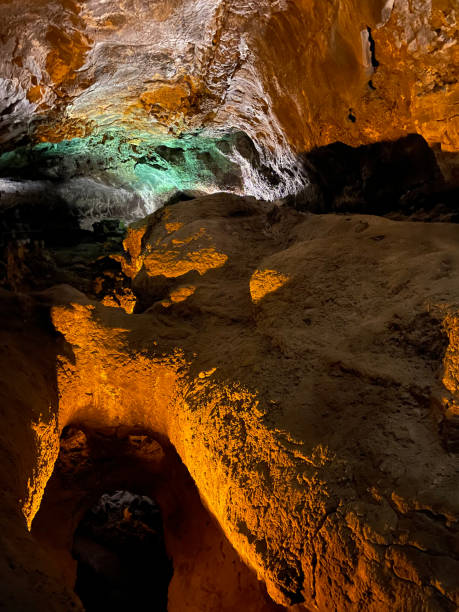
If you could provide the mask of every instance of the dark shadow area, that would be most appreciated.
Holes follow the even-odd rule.
[[[76,210],[72,210],[62,198],[46,191],[46,184],[41,189],[37,187],[32,190],[24,191],[24,194],[16,194],[0,193],[0,245],[3,246],[13,240],[42,241],[48,246],[74,245],[88,238],[92,239],[91,232],[80,229]]]
[[[86,230],[80,228],[77,216],[64,200],[58,198],[48,201],[38,195],[36,200],[21,202],[6,208],[0,208],[0,288],[16,291],[44,290],[54,285],[63,283],[71,285],[94,299],[103,291],[115,294],[119,286],[127,287],[128,281],[122,273],[120,264],[110,256],[123,251],[122,242],[127,231],[124,223],[117,219],[106,219],[94,223],[92,231]]]
[[[299,210],[317,213],[353,213],[390,216],[395,219],[407,219],[418,221],[430,221],[459,222],[459,179],[453,171],[448,172],[450,166],[453,170],[459,156],[437,152],[438,156],[422,137],[414,133],[396,141],[376,143],[355,148],[339,142],[315,149],[303,155],[304,168],[311,184],[287,202]],[[442,163],[440,169],[439,158]]]
[[[138,610],[148,608],[163,612],[167,611],[167,598],[168,588],[173,572],[172,563],[166,553],[161,512],[159,507],[150,497],[133,494],[127,491],[117,491],[111,494],[103,494],[99,500],[86,514],[75,532],[72,554],[78,562],[75,592],[80,598],[87,612],[99,612],[105,609],[113,611]],[[154,606],[148,605],[154,602]]]

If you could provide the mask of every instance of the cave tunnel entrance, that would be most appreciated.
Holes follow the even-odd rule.
[[[75,425],[65,429],[61,437],[60,452],[37,514],[32,522],[32,535],[54,564],[66,587],[78,595],[87,612],[123,611],[142,612],[233,612],[238,609],[248,612],[272,612],[285,609],[269,599],[264,583],[243,562],[228,540],[215,519],[204,505],[189,472],[168,440],[148,431],[122,427],[98,429]]]
[[[161,510],[157,503],[148,496],[134,494],[128,491],[119,490],[112,493],[105,493],[85,515],[75,531],[72,550],[72,555],[77,561],[75,591],[87,612],[139,610],[152,609],[158,612],[167,612],[168,588],[173,572],[172,562],[166,551]]]

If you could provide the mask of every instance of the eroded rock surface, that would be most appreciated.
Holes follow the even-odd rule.
[[[72,288],[58,287],[37,297],[65,345],[57,346],[55,370],[59,401],[34,425],[37,441],[28,463],[16,468],[17,479],[28,492],[21,504],[30,522],[39,504],[59,442],[59,430],[74,421],[90,427],[136,427],[155,432],[172,442],[197,485],[201,497],[243,559],[265,581],[272,598],[281,605],[326,610],[455,610],[459,604],[458,463],[457,311],[459,302],[459,229],[456,225],[401,222],[370,216],[311,215],[247,199],[218,195],[169,206],[133,226],[125,241],[125,255],[117,255],[137,301],[134,315],[93,302]],[[24,413],[23,428],[28,429],[31,418]],[[4,376],[15,366],[5,362]],[[10,385],[9,399],[19,392]]]
[[[255,143],[265,162],[282,178],[282,189],[271,189],[236,150],[232,158],[245,171],[245,193],[266,199],[265,193],[293,193],[301,184],[294,155],[337,141],[356,146],[370,142],[395,139],[416,132],[445,153],[458,151],[458,12],[456,0],[330,0],[326,2],[271,0],[209,0],[163,1],[131,0],[101,2],[68,0],[3,0],[0,5],[0,74],[2,143],[13,143],[21,140],[58,142],[115,127],[127,131],[126,142],[138,139],[138,133],[175,136],[204,131],[209,136],[237,131],[246,133]]]

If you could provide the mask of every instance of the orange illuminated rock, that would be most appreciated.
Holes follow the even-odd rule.
[[[33,366],[39,398],[25,375],[16,380],[12,373],[20,367],[22,346],[4,353],[1,371],[8,399],[3,406],[18,406],[17,439],[31,440],[30,451],[8,473],[0,471],[2,482],[14,481],[6,500],[32,520],[58,449],[58,432],[67,424],[78,423],[95,428],[134,428],[154,432],[173,444],[193,478],[204,501],[243,560],[265,581],[272,599],[285,607],[297,604],[299,609],[388,611],[394,609],[452,610],[459,605],[457,546],[459,542],[457,387],[456,382],[459,254],[457,225],[396,222],[371,216],[305,215],[285,208],[273,214],[268,204],[222,195],[177,204],[144,219],[144,238],[136,257],[145,257],[172,237],[182,240],[180,258],[196,251],[195,241],[184,240],[205,228],[199,240],[212,241],[215,251],[227,254],[226,264],[200,273],[196,269],[177,276],[150,276],[144,268],[133,278],[139,315],[89,302],[83,295],[63,286],[37,298],[51,311],[53,326],[65,343],[57,345],[54,369],[57,394],[51,402],[40,367],[52,367],[52,358]],[[252,305],[251,282],[257,271],[281,271],[289,280]],[[45,357],[55,341],[47,328],[41,332]],[[185,301],[172,302],[184,286],[197,288]],[[164,223],[179,223],[183,226],[170,235]],[[1,437],[3,448],[11,448],[10,437]],[[14,347],[15,335],[5,332]]]
[[[165,226],[166,230],[170,233],[172,233],[178,230],[182,227],[182,224],[178,222],[176,223],[166,223]]]
[[[445,392],[434,372],[444,357],[443,315],[436,305],[451,292],[450,273],[438,274],[432,257],[441,261],[457,239],[457,227],[403,224],[367,217],[368,228],[361,232],[358,219],[334,217],[296,218],[295,243],[287,245],[291,212],[262,241],[254,239],[264,206],[253,202],[252,234],[251,268],[237,242],[247,240],[247,232],[229,241],[231,223],[219,206],[235,207],[237,202],[220,197],[171,208],[166,221],[182,218],[181,237],[194,236],[196,224],[229,256],[227,265],[197,278],[199,302],[175,304],[178,313],[169,315],[167,326],[173,321],[172,344],[167,353],[142,335],[142,315],[131,323],[119,321],[111,329],[99,326],[90,306],[56,307],[52,320],[77,353],[74,374],[60,379],[62,403],[75,405],[76,372],[92,382],[90,401],[78,402],[79,419],[114,423],[142,421],[171,439],[198,485],[201,495],[242,557],[266,580],[271,595],[284,605],[305,599],[307,606],[348,608],[389,609],[391,597],[409,606],[437,604],[436,585],[441,584],[442,595],[456,602],[455,561],[439,541],[456,533],[457,507],[449,485],[443,490],[433,475],[448,470],[448,483],[459,475],[441,444],[451,444],[453,431],[445,432],[447,440],[421,416],[431,410],[422,399],[406,399],[412,388],[435,403]],[[248,321],[254,270],[280,270],[290,279],[259,303],[255,329],[249,333]],[[122,347],[128,324],[130,336],[151,354],[150,366],[143,356],[132,370]],[[431,570],[429,552],[409,552],[411,543],[427,537],[436,538],[436,553],[445,559]],[[165,231],[161,213],[147,219],[148,243],[143,245],[145,254]],[[182,319],[184,312],[190,317],[197,307],[207,312],[207,325],[194,328]],[[447,516],[447,528],[415,513],[422,509]],[[420,413],[409,418],[405,403],[414,401]],[[163,315],[152,313],[157,341]],[[417,448],[429,443],[429,456],[420,461]],[[274,250],[272,240],[282,228],[285,236]],[[193,221],[193,207],[202,214],[206,218]],[[235,277],[242,293],[235,304]],[[260,286],[272,288],[272,273]],[[402,338],[402,348],[394,352],[395,339]],[[192,254],[193,241],[182,240]],[[367,492],[358,482],[372,483]],[[106,355],[95,346],[109,347]],[[450,261],[459,261],[450,249]],[[110,367],[115,352],[116,370]],[[390,438],[396,440],[389,454]],[[401,273],[400,256],[406,263]]]
[[[184,301],[190,297],[195,291],[197,287],[191,286],[180,286],[172,290],[168,299],[162,301],[161,303],[164,307],[168,307],[173,304],[177,304]]]
[[[112,295],[107,295],[102,299],[102,303],[106,306],[118,308],[122,308],[126,313],[131,314],[134,312],[136,301],[136,299],[131,290],[126,289],[122,292],[116,293]]]
[[[122,258],[121,262],[123,267],[123,272],[129,277],[134,278],[141,268],[143,264],[142,247],[142,240],[145,233],[145,227],[138,227],[134,226],[129,227],[127,235],[123,243],[124,248],[129,255],[129,260]]]
[[[253,302],[257,303],[266,296],[266,295],[275,291],[284,285],[290,278],[274,270],[257,270],[250,280],[250,291]]]
[[[184,119],[186,115],[192,114],[198,110],[194,108],[199,97],[199,90],[200,86],[197,80],[190,76],[185,76],[169,83],[159,81],[153,89],[149,89],[141,93],[139,97],[140,104],[147,113],[155,117],[159,122],[169,124],[179,121]]]
[[[286,11],[275,14],[265,33],[258,41],[259,64],[276,113],[296,149],[300,151],[337,141],[355,145],[387,139],[395,139],[414,130],[425,137],[429,143],[441,143],[445,150],[458,150],[458,121],[454,102],[458,94],[459,49],[457,44],[458,24],[453,2],[420,2],[415,5],[406,1],[393,3],[382,0],[358,3],[354,0],[317,3],[301,0],[294,0]]]
[[[92,131],[95,127],[94,124],[78,120],[74,120],[64,124],[48,123],[45,122],[37,125],[34,131],[34,136],[38,142],[48,143],[57,143],[66,140],[76,138],[84,138],[90,135]]]
[[[37,103],[39,102],[42,96],[43,92],[42,88],[37,85],[30,88],[27,93],[27,98],[32,104]]]
[[[47,55],[46,65],[48,73],[54,84],[60,86],[65,82],[75,79],[77,70],[83,65],[85,57],[90,47],[90,41],[80,33],[76,32],[70,35],[51,26],[47,33],[47,39],[54,49]]]
[[[210,247],[188,252],[184,258],[177,250],[161,250],[153,251],[144,258],[144,266],[149,276],[157,276],[161,275],[172,278],[185,275],[189,272],[194,270],[198,271],[201,275],[214,268],[218,268],[224,265],[227,260],[227,256],[223,253],[219,253],[214,248]]]
[[[192,271],[197,271],[201,275],[212,269],[224,266],[228,258],[226,254],[215,248],[212,238],[203,226],[191,234],[188,227],[181,231],[183,223],[169,221],[169,215],[166,215],[164,225],[160,226],[166,230],[161,233],[161,237],[155,237],[149,236],[148,242],[142,241],[147,229],[142,221],[128,230],[128,234],[124,242],[127,258],[115,256],[121,262],[124,273],[134,279],[143,268],[150,277],[161,276],[172,278],[183,276]]]

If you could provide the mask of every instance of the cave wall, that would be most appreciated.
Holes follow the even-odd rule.
[[[459,156],[457,8],[453,0],[371,0],[266,0],[260,1],[188,0],[184,2],[133,0],[102,3],[71,0],[31,1],[8,0],[0,3],[0,186],[2,208],[31,199],[58,200],[75,212],[85,229],[104,216],[117,216],[128,222],[157,210],[177,191],[190,190],[211,193],[223,190],[271,201],[300,194],[315,179],[303,157],[306,152],[338,142],[353,146],[396,140],[413,133],[422,136],[433,150],[444,181],[454,187],[459,185]]]
[[[148,559],[148,543],[143,544],[144,566],[139,585],[141,591],[130,605],[140,609],[164,610],[164,603],[156,599],[158,588],[167,593],[167,609],[171,612],[229,612],[240,607],[256,612],[274,612],[281,609],[267,596],[264,584],[257,579],[255,572],[246,566],[223,533],[216,520],[203,506],[196,487],[186,468],[166,438],[149,433],[124,427],[95,430],[73,426],[65,429],[61,438],[59,456],[38,512],[33,522],[32,535],[45,550],[60,572],[61,579],[70,592],[74,589],[77,571],[77,563],[73,555],[76,531],[87,513],[103,494],[126,489],[137,494],[146,495],[155,501],[161,510],[166,550],[170,565],[166,563],[164,567],[151,567],[158,552],[153,541],[152,559]],[[125,531],[119,539],[124,542],[128,555],[123,563],[138,565],[143,560],[130,557],[136,553],[133,547],[129,550],[129,532],[136,536],[136,525],[129,515],[124,517]],[[98,570],[103,589],[104,557],[95,549],[93,567]],[[91,546],[85,548],[84,538],[79,544],[83,557],[90,560]],[[173,578],[168,585],[162,581],[170,568]],[[110,551],[110,532],[108,528],[105,539]],[[110,579],[104,583],[110,589]],[[110,559],[107,568],[110,577]],[[118,534],[114,532],[115,545]]]
[[[58,389],[56,374],[56,354],[63,349],[49,325],[49,320],[27,296],[2,291],[0,303],[3,324],[2,329],[1,372],[2,429],[0,435],[1,460],[0,481],[2,500],[0,511],[0,545],[2,552],[0,560],[0,598],[2,605],[9,610],[82,610],[81,606],[72,592],[62,583],[60,570],[31,536],[29,532],[32,518],[38,510],[47,482],[51,475],[59,452]],[[37,360],[38,346],[40,355]]]
[[[1,484],[6,493],[2,509],[2,598],[14,609],[77,610],[79,602],[59,580],[59,573],[28,533],[59,452],[59,434],[66,425],[79,421],[90,427],[142,427],[170,440],[190,471],[203,500],[240,556],[264,581],[278,605],[346,609],[390,610],[397,601],[402,609],[455,610],[458,604],[457,397],[457,228],[409,225],[364,216],[315,218],[227,196],[176,204],[130,228],[124,254],[114,257],[131,284],[128,314],[64,286],[34,297],[4,295],[3,409]],[[235,190],[273,199],[294,193],[307,182],[302,153],[337,141],[353,147],[419,133],[433,149],[441,181],[458,182],[458,83],[457,6],[453,0],[328,0],[146,1],[0,0],[0,120],[2,156],[2,203],[27,202],[46,192],[44,207],[61,195],[63,178],[71,195],[84,180],[79,205],[92,207],[87,184],[97,179],[140,216],[152,210],[138,201],[130,183],[142,177],[156,189],[156,172],[185,171],[173,184],[188,189],[206,181],[215,189],[234,181]],[[116,135],[116,161],[108,163],[111,129]],[[188,160],[179,138],[195,140]],[[148,160],[139,139],[156,150]],[[26,189],[32,168],[38,188]],[[361,150],[352,155],[361,174]],[[332,195],[326,212],[337,210]],[[357,175],[358,190],[368,177]],[[98,186],[92,199],[103,199]],[[182,161],[169,164],[175,153]],[[82,156],[68,155],[76,147]]]
[[[337,141],[358,145],[380,140],[392,140],[411,132],[418,132],[431,144],[440,143],[444,151],[456,151],[458,146],[458,127],[457,108],[459,92],[458,82],[457,6],[454,1],[435,1],[411,2],[407,0],[361,2],[357,0],[320,2],[298,0],[288,4],[285,12],[276,13],[268,24],[265,35],[259,42],[260,65],[264,67],[264,82],[283,127],[296,150],[303,150]]]

